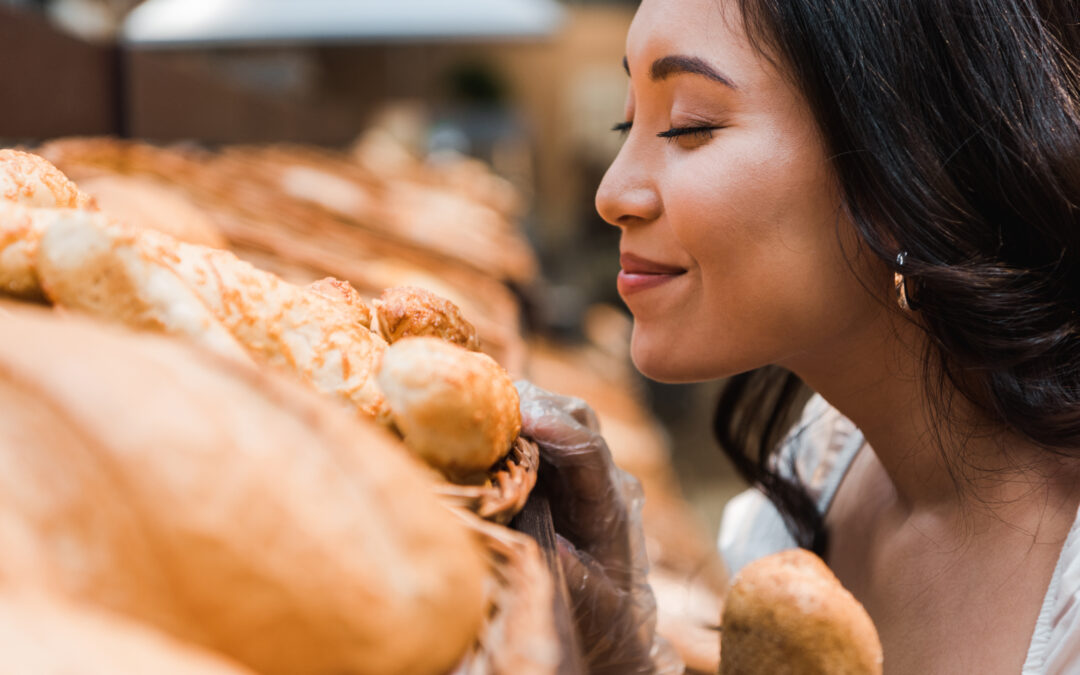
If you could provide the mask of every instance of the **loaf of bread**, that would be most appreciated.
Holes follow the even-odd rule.
[[[34,208],[0,202],[0,288],[16,294],[42,293],[51,303],[139,328],[179,335],[237,361],[251,360],[294,373],[318,391],[339,398],[361,414],[389,424],[391,414],[384,392],[392,392],[400,407],[392,416],[410,448],[454,478],[485,470],[508,451],[520,428],[516,392],[506,372],[494,360],[469,351],[478,349],[477,333],[455,304],[420,288],[390,288],[376,303],[378,319],[349,283],[327,278],[303,289],[255,267],[225,250],[182,242],[164,233],[119,222],[103,213],[55,206]],[[394,341],[429,335],[446,346],[410,346],[375,380],[388,343],[379,333]],[[41,159],[33,165],[54,182],[59,173]],[[75,193],[64,203],[79,204],[76,188],[68,182],[60,186]]]
[[[227,248],[226,240],[211,218],[187,198],[181,190],[148,177],[111,174],[79,179],[79,189],[92,196],[101,211],[118,220],[143,229],[150,229],[166,233],[180,241],[216,248]]]
[[[60,675],[66,673],[82,675],[152,674],[157,675],[256,675],[249,670],[211,653],[185,644],[161,632],[111,613],[40,597],[17,597],[0,594],[0,648],[4,661],[4,672],[19,675]]]
[[[39,282],[49,300],[55,304],[137,328],[181,335],[215,352],[240,360],[249,360],[245,351],[230,332],[219,321],[202,300],[163,260],[159,250],[144,245],[147,235],[131,227],[110,223],[104,214],[66,209],[34,209],[30,215],[31,225],[41,231],[35,252],[34,265]]]
[[[378,373],[378,382],[387,400],[394,423],[409,448],[453,479],[464,480],[471,474],[486,470],[507,452],[520,431],[521,421],[517,392],[507,372],[486,354],[468,351],[442,339],[431,337],[409,337],[394,343],[387,350]]]
[[[92,199],[80,190],[62,173],[47,161],[33,154],[9,149],[0,149],[0,292],[22,298],[36,300],[43,299],[33,261],[44,225],[34,216],[34,207],[46,207],[68,209],[94,209]]]
[[[11,149],[0,149],[0,201],[34,207],[80,208],[95,208],[91,197],[83,192],[59,170],[46,160],[34,154]]]
[[[30,300],[44,300],[36,270],[35,258],[42,231],[42,223],[34,217],[36,210],[0,200],[0,293]]]
[[[327,277],[310,284],[306,291],[319,295],[336,303],[347,310],[352,314],[355,323],[371,330],[373,319],[373,313],[371,309],[358,292],[349,282],[331,277]]]
[[[386,289],[376,302],[377,330],[389,344],[406,337],[432,336],[451,342],[471,351],[480,349],[476,330],[463,316],[460,309],[452,302],[421,288],[405,286]]]
[[[435,675],[450,671],[477,635],[484,613],[487,569],[475,538],[436,500],[428,473],[384,428],[345,412],[288,379],[157,336],[116,329],[9,303],[0,312],[0,506],[0,588],[49,596],[114,612],[230,658],[266,675],[307,674]]]
[[[873,623],[863,607],[842,585],[820,558],[801,548],[771,555],[747,565],[734,579],[726,599],[722,616],[721,675],[879,675],[882,671],[883,658],[881,645]]]
[[[162,236],[154,237],[156,257],[178,274],[199,296],[210,310],[257,360],[295,373],[319,391],[343,399],[364,415],[384,421],[388,413],[385,400],[375,381],[375,372],[386,348],[386,342],[359,322],[356,307],[288,283],[273,274],[258,269],[227,251],[175,242]]]
[[[356,321],[356,310],[314,292],[308,292],[240,260],[228,251],[179,242],[164,234],[110,222],[102,214],[56,209],[35,211],[35,218],[46,221],[36,252],[36,269],[47,298],[57,304],[135,327],[182,335],[217,352],[240,358],[249,358],[295,373],[319,391],[340,397],[363,414],[379,419],[386,418],[385,402],[375,383],[374,373],[386,345],[383,340]]]

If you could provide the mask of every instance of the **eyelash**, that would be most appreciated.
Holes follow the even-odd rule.
[[[666,139],[669,141],[685,136],[692,136],[703,140],[705,139],[712,138],[713,132],[723,128],[719,126],[688,126],[686,127],[674,127],[666,131],[656,133],[657,137]],[[626,135],[632,127],[632,122],[622,122],[614,125],[611,130]]]

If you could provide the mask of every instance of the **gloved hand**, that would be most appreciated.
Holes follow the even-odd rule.
[[[550,499],[559,556],[566,578],[574,621],[591,675],[682,674],[683,666],[674,649],[656,634],[656,602],[646,580],[648,566],[640,515],[643,498],[638,481],[615,466],[608,448],[600,433],[596,414],[581,400],[550,393],[526,381],[516,383],[521,400],[522,434],[539,444],[542,459],[537,481]]]

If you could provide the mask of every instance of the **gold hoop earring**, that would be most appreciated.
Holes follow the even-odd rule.
[[[898,305],[903,311],[908,312],[912,311],[911,304],[908,297],[904,275],[899,270],[894,272],[894,286]],[[907,253],[907,251],[899,252],[896,259],[897,266],[902,269]]]

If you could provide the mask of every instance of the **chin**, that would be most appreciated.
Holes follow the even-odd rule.
[[[765,354],[749,352],[744,350],[724,351],[723,346],[709,340],[693,340],[693,335],[686,332],[656,332],[644,330],[635,322],[631,340],[631,357],[636,369],[649,379],[668,384],[683,384],[715,380],[739,374],[770,363]]]
[[[677,341],[646,339],[635,326],[631,343],[631,357],[635,367],[647,378],[663,383],[676,384],[697,382],[713,379],[713,376],[702,369],[702,360],[693,357],[693,350],[681,349]]]

